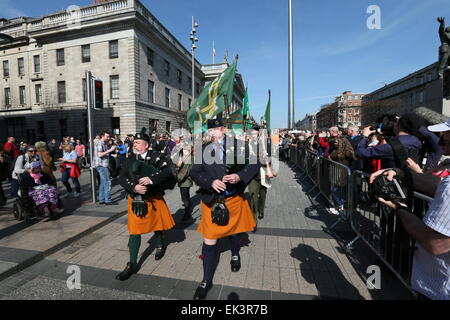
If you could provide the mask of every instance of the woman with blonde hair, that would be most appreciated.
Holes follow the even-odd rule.
[[[77,164],[77,155],[75,151],[73,146],[69,144],[65,144],[67,145],[63,145],[63,158],[58,159],[58,161],[62,161],[61,165],[61,169],[62,175],[61,179],[63,183],[67,190],[69,197],[79,197],[81,192],[81,187],[78,178],[81,175],[80,170]],[[75,187],[75,192],[72,192],[72,189],[68,181],[70,177]]]

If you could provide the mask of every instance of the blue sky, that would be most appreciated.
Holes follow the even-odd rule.
[[[294,0],[295,119],[300,120],[305,114],[317,111],[322,104],[332,102],[335,97],[348,89],[356,93],[367,93],[437,61],[439,43],[437,16],[444,16],[450,25],[450,9],[449,0],[319,0]],[[226,1],[208,0],[142,0],[143,4],[153,13],[186,48],[190,48],[189,32],[191,25],[191,16],[195,16],[199,24],[197,58],[203,64],[212,63],[212,44],[214,39],[217,53],[216,61],[222,60],[226,49],[230,58],[239,53],[238,69],[249,89],[250,110],[256,119],[263,115],[267,102],[267,89],[272,90],[272,127],[285,127],[287,123],[288,95],[288,50],[288,0],[230,0]],[[0,0],[0,15],[9,18],[22,15],[35,17],[64,9],[72,5],[84,6],[93,2],[88,0],[41,0],[33,6],[29,0]],[[366,12],[369,5],[378,5],[381,10],[381,30],[369,30],[365,24],[370,15]]]

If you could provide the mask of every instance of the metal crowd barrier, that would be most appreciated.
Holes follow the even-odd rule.
[[[352,173],[351,182],[353,193],[353,207],[349,219],[352,230],[356,233],[357,237],[347,244],[347,249],[351,248],[356,240],[361,239],[397,277],[404,285],[412,291],[410,287],[410,282],[412,270],[412,262],[415,249],[415,242],[404,229],[399,218],[398,219],[391,209],[382,204],[377,201],[371,201],[370,194],[369,179],[370,175],[359,171]],[[422,219],[428,208],[428,203],[433,199],[422,194],[414,192],[414,196],[412,212],[417,216]]]
[[[291,160],[307,175],[314,185],[313,190],[318,187],[319,193],[314,198],[321,194],[327,199],[331,206],[337,209],[339,213],[339,220],[329,228],[332,229],[340,222],[348,219],[351,208],[352,201],[350,201],[350,182],[351,172],[349,167],[321,156],[314,152],[301,147],[290,149]]]
[[[410,282],[412,270],[412,262],[415,249],[415,242],[404,229],[400,221],[390,209],[372,198],[369,180],[370,175],[359,171],[353,172],[346,166],[320,156],[304,148],[292,149],[290,153],[293,157],[291,159],[305,175],[312,181],[314,185],[327,200],[340,214],[339,220],[328,229],[332,229],[341,221],[349,222],[351,229],[356,233],[356,237],[346,245],[346,249],[350,249],[357,239],[361,239],[370,249],[397,277],[407,288],[413,292],[410,286]],[[432,198],[416,192],[414,194],[412,213],[422,219],[428,209],[428,205]]]

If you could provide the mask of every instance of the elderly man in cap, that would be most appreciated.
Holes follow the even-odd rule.
[[[210,135],[214,137],[213,142],[203,145],[203,156],[202,163],[195,163],[191,170],[190,175],[196,184],[200,186],[202,217],[197,231],[204,237],[202,252],[203,260],[203,279],[194,295],[194,299],[205,299],[208,291],[212,286],[212,282],[217,252],[217,240],[224,237],[228,236],[231,241],[231,272],[238,272],[241,266],[239,253],[241,233],[252,231],[256,225],[252,212],[244,195],[244,191],[248,183],[254,178],[261,168],[261,164],[246,164],[239,160],[239,152],[244,149],[244,156],[248,160],[248,148],[239,149],[234,139],[225,136],[225,130],[222,119],[210,119],[207,123]]]
[[[437,186],[433,200],[430,202],[428,210],[422,220],[416,216],[406,204],[400,203],[395,203],[379,198],[380,202],[395,210],[393,211],[401,221],[403,226],[410,236],[416,240],[416,250],[414,254],[411,281],[412,288],[417,292],[419,299],[450,300],[450,180],[450,176],[446,176]],[[447,122],[427,127],[432,132],[437,132],[441,133],[440,145],[442,146],[444,155],[450,155],[450,118]],[[398,174],[401,175],[402,171],[398,170],[381,170],[375,173],[371,176],[370,181],[373,182],[378,175],[385,174],[390,181]],[[414,177],[414,184],[417,185],[416,180],[423,179],[429,180],[433,177],[430,175],[418,175],[422,177]]]
[[[137,261],[141,240],[141,235],[154,232],[156,240],[156,247],[155,260],[159,260],[164,256],[166,248],[163,239],[163,232],[172,228],[175,224],[168,207],[164,199],[164,190],[173,188],[176,184],[175,171],[169,156],[168,158],[162,151],[153,151],[149,150],[149,144],[150,138],[145,132],[145,128],[135,135],[133,144],[134,152],[126,159],[125,164],[120,176],[120,184],[128,192],[128,229],[130,236],[128,244],[130,255],[130,260],[124,270],[115,278],[122,281],[128,279],[132,274],[138,271]]]

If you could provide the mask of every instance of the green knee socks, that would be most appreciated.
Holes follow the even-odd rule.
[[[137,260],[140,246],[141,242],[141,236],[139,235],[130,235],[128,246],[129,246],[130,258],[130,262],[135,265],[137,264]]]

